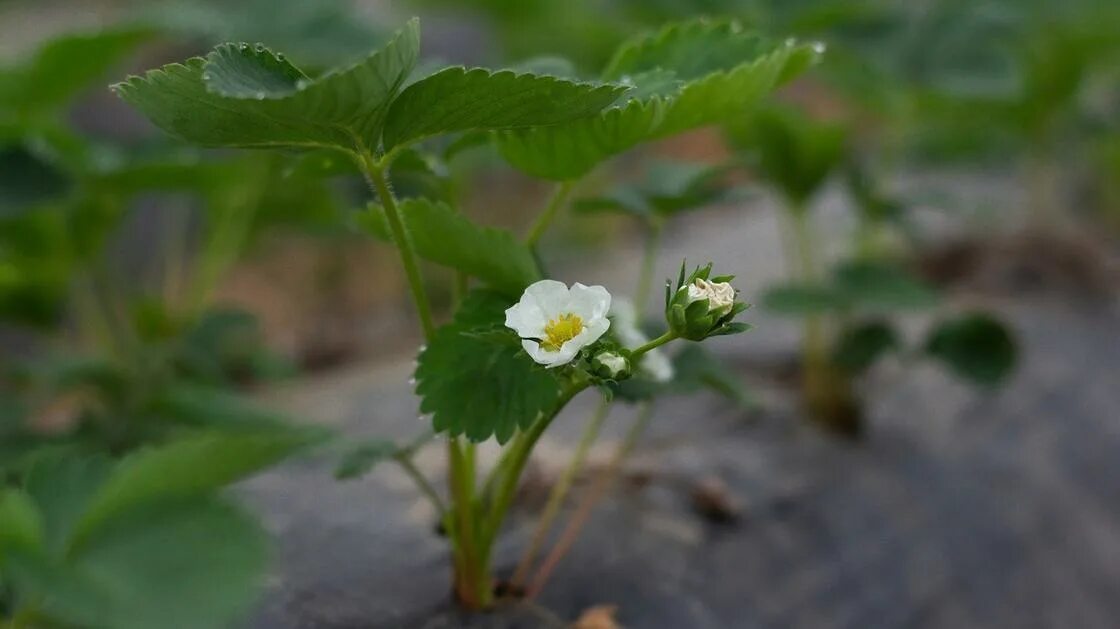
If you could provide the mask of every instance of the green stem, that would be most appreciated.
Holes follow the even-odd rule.
[[[624,461],[633,449],[648,425],[653,415],[653,403],[648,401],[642,404],[635,422],[628,431],[605,471],[596,478],[595,482],[578,506],[576,511],[561,534],[556,544],[542,563],[528,588],[527,597],[532,598],[538,594],[564,555],[569,551],[597,504],[604,496],[616,477]]]
[[[424,495],[426,496],[436,509],[439,517],[442,520],[446,514],[447,510],[446,506],[443,501],[433,487],[414,463],[410,457],[406,456],[402,456],[395,459],[405,472],[416,484]]]
[[[363,153],[359,157],[368,184],[381,201],[389,227],[397,247],[425,337],[430,339],[435,332],[435,328],[429,300],[425,289],[417,255],[412,245],[411,240],[400,216],[396,201],[382,167],[377,163],[369,153]]]
[[[489,604],[491,594],[486,574],[489,565],[487,561],[478,561],[484,555],[478,552],[478,540],[473,531],[474,511],[472,492],[466,489],[474,484],[473,470],[468,469],[458,438],[448,439],[448,484],[453,495],[453,517],[447,520],[454,558],[456,594],[465,605],[481,609]],[[364,151],[359,154],[360,165],[373,192],[380,198],[388,223],[401,258],[402,264],[426,339],[430,340],[435,330],[430,304],[419,267],[418,258],[405,228],[384,170],[390,159],[384,159],[379,165],[369,153]]]
[[[631,354],[631,358],[632,362],[637,363],[644,354],[652,350],[678,338],[677,334],[670,330],[649,342],[633,350]]]
[[[535,247],[565,204],[575,185],[575,181],[566,181],[558,184],[544,210],[538,217],[530,229],[526,237],[526,244],[531,247]]]
[[[547,537],[576,476],[581,470],[592,445],[597,438],[610,409],[610,400],[604,397],[588,423],[582,435],[573,458],[552,489],[545,507],[539,520],[531,542],[521,559],[510,582],[516,587],[523,582]]]
[[[571,386],[563,392],[550,412],[536,421],[529,430],[518,434],[503,458],[498,465],[503,471],[498,478],[483,532],[483,548],[487,557],[511,504],[522,473],[534,447],[545,431],[572,398],[587,387],[586,382]]]
[[[489,574],[489,563],[480,544],[476,524],[474,494],[474,467],[473,444],[466,444],[463,448],[457,439],[452,441],[449,450],[451,475],[449,479],[455,508],[453,534],[462,572],[459,587],[468,589],[459,591],[460,596],[470,607],[482,609],[489,606],[493,600]]]

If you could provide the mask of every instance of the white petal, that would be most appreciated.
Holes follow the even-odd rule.
[[[580,340],[584,346],[589,345],[593,343],[603,336],[611,326],[611,321],[605,317],[601,317],[586,324],[584,330],[571,341]]]
[[[546,320],[551,319],[565,312],[565,308],[570,298],[569,288],[562,282],[554,280],[541,280],[527,287],[521,299],[521,303],[530,303],[538,305]]]
[[[544,338],[544,330],[547,320],[540,308],[534,301],[527,300],[523,297],[521,301],[505,311],[505,325],[515,331],[521,338]]]
[[[576,282],[571,288],[567,305],[570,311],[581,317],[587,325],[589,321],[606,317],[611,305],[611,297],[608,291],[602,286],[586,286]]]
[[[547,351],[541,348],[538,342],[526,339],[522,341],[522,347],[530,356],[534,361],[549,368],[556,367],[567,363],[571,361],[579,351],[579,347],[572,346],[571,340],[562,347],[560,351],[554,352]]]

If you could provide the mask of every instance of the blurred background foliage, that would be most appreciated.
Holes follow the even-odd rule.
[[[1013,334],[987,313],[946,310],[940,290],[921,275],[923,228],[913,211],[923,200],[895,192],[899,175],[927,170],[974,171],[1014,178],[1023,192],[996,211],[1025,212],[1028,229],[1060,233],[1073,220],[1115,234],[1120,224],[1120,8],[1115,0],[586,0],[419,0],[385,3],[338,0],[188,0],[80,3],[8,0],[0,6],[0,94],[0,473],[12,480],[45,465],[55,477],[69,472],[43,452],[76,449],[104,471],[115,465],[96,457],[125,455],[203,431],[282,431],[286,419],[257,406],[245,393],[253,384],[408,345],[408,338],[370,340],[370,312],[402,313],[399,278],[352,224],[355,209],[365,206],[364,186],[348,163],[329,153],[274,154],[196,149],[157,132],[104,88],[127,74],[200,53],[223,41],[262,42],[315,73],[354,61],[378,47],[404,18],[417,13],[424,19],[426,59],[417,76],[441,62],[508,67],[586,78],[598,76],[620,42],[638,31],[698,15],[731,16],[767,35],[817,41],[828,48],[822,64],[784,90],[779,102],[727,124],[719,136],[701,135],[685,157],[650,151],[623,157],[610,165],[618,185],[593,175],[574,202],[576,216],[616,214],[654,243],[675,217],[715,205],[751,206],[767,189],[782,200],[788,221],[787,278],[760,299],[771,312],[803,320],[805,386],[811,410],[850,433],[859,405],[852,381],[888,352],[925,355],[981,387],[1000,383],[1017,358]],[[540,194],[540,184],[502,168],[486,137],[469,134],[401,156],[392,175],[402,198],[418,194],[449,201],[458,196],[497,223],[527,226],[532,212],[512,212]],[[835,265],[812,259],[812,206],[830,185],[850,198],[857,228]],[[198,494],[199,515],[251,537],[257,534],[211,496]],[[896,316],[917,310],[933,313],[923,338],[906,346]],[[689,354],[706,378],[740,401],[748,399],[725,370]],[[2,494],[0,517],[19,518],[25,497]],[[454,278],[433,273],[445,306]],[[284,283],[304,285],[285,299],[272,289]],[[75,610],[52,610],[62,620],[84,620]],[[568,237],[605,238],[574,226]],[[633,230],[623,227],[606,237],[623,239]]]

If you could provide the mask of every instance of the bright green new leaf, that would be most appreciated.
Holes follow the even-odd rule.
[[[435,431],[453,436],[464,435],[472,441],[481,442],[493,437],[503,445],[518,429],[525,430],[544,413],[549,411],[559,398],[561,386],[554,375],[534,362],[509,333],[510,343],[490,337],[490,333],[502,327],[504,320],[504,310],[512,304],[511,300],[498,293],[475,290],[461,305],[454,322],[440,328],[419,357],[415,376],[418,383],[416,391],[421,397],[421,413],[431,414]]]
[[[627,79],[637,87],[633,97],[593,117],[563,124],[497,133],[496,140],[500,152],[513,166],[538,177],[563,181],[580,177],[605,160],[636,145],[704,126],[726,122],[745,113],[773,89],[803,71],[819,56],[812,46],[787,43],[771,47],[754,34],[742,32],[730,23],[686,22],[624,46],[605,75],[608,79]],[[667,65],[673,63],[683,64],[680,69]]]
[[[156,500],[178,499],[208,494],[273,464],[310,443],[311,439],[308,433],[291,429],[238,433],[215,433],[186,438],[164,445],[136,452],[121,462],[91,497],[88,505],[74,528],[72,543],[79,546],[105,522],[143,504]]]
[[[466,130],[502,130],[556,124],[593,115],[612,103],[627,89],[623,86],[598,83],[580,83],[554,77],[474,68],[452,67],[440,71],[414,83],[402,91],[391,106],[385,123],[384,140],[385,149],[431,136]]]
[[[186,140],[208,146],[334,148],[361,151],[376,149],[388,108],[415,64],[419,43],[418,21],[410,21],[383,49],[351,67],[308,80],[296,68],[268,50],[246,44],[221,46],[205,58],[192,58],[184,64],[171,64],[113,86],[119,95],[145,113],[159,127]]]
[[[998,385],[1011,374],[1018,358],[1018,349],[1012,334],[1000,321],[985,313],[971,313],[941,322],[932,330],[927,338],[925,349],[928,354],[945,365],[953,373],[978,385],[992,387]]]
[[[398,209],[417,253],[425,259],[464,272],[510,295],[520,295],[524,288],[542,276],[531,251],[508,231],[480,226],[446,205],[422,198],[404,200]],[[368,215],[362,218],[362,224],[372,233],[385,240],[392,240],[381,206],[371,206]]]

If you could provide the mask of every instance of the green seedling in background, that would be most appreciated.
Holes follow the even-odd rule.
[[[887,353],[904,351],[904,338],[891,319],[903,314],[936,310],[942,300],[938,292],[906,268],[906,263],[885,247],[887,231],[907,231],[903,204],[883,194],[865,171],[853,165],[844,125],[817,121],[789,106],[763,109],[727,128],[729,139],[746,161],[780,196],[789,282],[769,289],[762,297],[762,307],[777,314],[803,319],[801,382],[805,404],[812,417],[830,430],[851,436],[862,431],[861,406],[853,381]],[[1015,363],[1015,346],[1008,331],[992,316],[976,314],[934,323],[925,346],[927,355],[946,364],[952,372],[979,385],[995,386],[1009,374]],[[847,184],[858,214],[852,254],[830,269],[828,260],[822,260],[812,220],[814,199],[841,168],[848,168]]]

